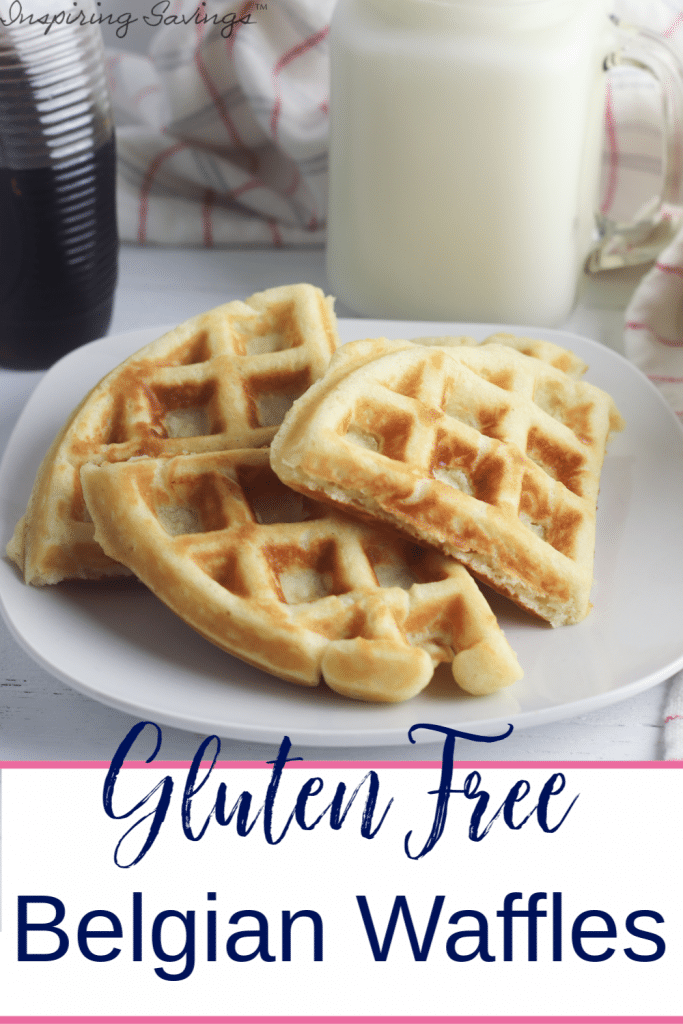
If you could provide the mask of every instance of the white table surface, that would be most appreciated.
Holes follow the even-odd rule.
[[[125,247],[121,251],[120,274],[111,333],[178,322],[215,305],[274,285],[307,281],[328,291],[322,251],[234,250],[215,251]],[[109,760],[135,719],[80,694],[39,667],[17,644],[0,619],[0,761],[29,760]],[[503,743],[487,745],[458,740],[458,756],[464,760],[660,760],[666,682],[639,695],[596,712],[549,725],[519,730]],[[624,307],[638,278],[638,272],[626,272],[584,282],[576,309],[561,327],[621,350]],[[307,747],[291,751],[309,760],[439,760],[440,745],[340,749]],[[42,373],[0,370],[0,455],[20,412]],[[164,726],[161,758],[171,760],[190,760],[203,736]],[[222,740],[221,760],[269,760],[276,750],[273,745]],[[337,302],[338,316],[353,316],[352,312]]]

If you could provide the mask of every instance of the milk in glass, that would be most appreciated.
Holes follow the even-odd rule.
[[[559,323],[571,309],[582,265],[595,237],[605,94],[604,58],[610,47],[611,29],[602,0],[440,0],[339,0],[332,22],[332,67],[328,273],[333,291],[359,313],[369,316],[547,325]]]

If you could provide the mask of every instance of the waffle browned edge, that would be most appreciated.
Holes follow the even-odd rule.
[[[450,661],[453,676],[464,691],[477,695],[492,693],[522,678],[522,671],[484,596],[462,566],[432,549],[423,548],[417,561],[416,590],[367,582],[366,569],[356,572],[353,552],[364,551],[363,561],[373,565],[369,550],[394,552],[405,544],[394,531],[365,527],[320,505],[302,517],[261,525],[239,480],[242,476],[259,493],[286,492],[302,501],[274,476],[265,448],[85,467],[81,470],[85,496],[103,549],[129,566],[160,600],[206,639],[244,661],[292,683],[315,687],[323,678],[333,690],[349,698],[389,704],[409,699],[429,684],[438,661]],[[300,540],[315,558],[323,551],[328,573],[336,563],[339,576],[322,596],[289,605],[280,589],[278,571],[290,562],[299,566]],[[183,501],[185,492],[206,494],[205,474],[220,481],[211,485],[210,529],[168,535],[157,507],[159,500]],[[278,509],[287,504],[284,494],[274,497]],[[419,547],[411,542],[406,546],[415,553]]]
[[[464,550],[450,539],[449,531],[426,533],[407,517],[397,517],[391,509],[367,494],[356,479],[358,497],[346,493],[345,484],[329,468],[337,463],[322,448],[304,450],[292,456],[309,429],[309,424],[321,404],[346,377],[372,361],[401,348],[419,346],[421,339],[410,342],[377,338],[356,342],[339,350],[325,376],[308,390],[291,410],[271,444],[271,462],[278,476],[289,486],[314,500],[322,501],[364,521],[382,523],[423,544],[430,544],[464,564],[475,577],[537,618],[554,626],[574,624],[584,618],[591,608],[589,597],[593,572],[591,560],[589,577],[581,586],[575,602],[563,604],[561,596],[567,583],[555,573],[546,572],[558,594],[553,606],[520,587],[514,574],[509,577],[488,565],[477,553]],[[624,421],[613,402],[608,436],[625,428]],[[541,356],[542,361],[550,364],[557,372],[566,373],[557,364],[556,354],[549,351]],[[574,378],[587,368],[578,360],[571,360]],[[452,343],[472,345],[472,339],[450,339],[447,349]],[[461,532],[466,535],[472,524],[463,520]],[[436,344],[437,338],[424,339],[430,348]],[[504,342],[506,335],[486,340]],[[520,450],[519,459],[529,461]],[[572,564],[572,573],[581,568]],[[536,471],[536,465],[530,464],[530,471]]]
[[[94,529],[86,522],[76,518],[74,508],[84,510],[78,471],[87,460],[88,440],[79,437],[80,417],[86,412],[90,402],[103,398],[130,362],[144,357],[146,350],[161,345],[200,322],[206,316],[239,303],[230,302],[188,319],[133,354],[106,374],[86,395],[69,417],[49,448],[38,469],[26,510],[18,522],[6,549],[8,557],[17,565],[27,583],[40,586],[55,583],[65,579],[99,579],[130,575],[130,571],[105,555],[93,539]],[[330,356],[338,343],[333,299],[314,286],[302,284],[269,289],[252,295],[244,303],[293,288],[303,288],[318,296],[318,312],[330,345]],[[68,473],[75,464],[76,470],[70,493],[57,498],[55,482],[59,473]],[[230,446],[268,444],[276,428],[264,429],[252,439],[236,438]],[[151,435],[127,455],[157,454],[158,441]],[[53,522],[61,520],[63,529],[53,529]]]

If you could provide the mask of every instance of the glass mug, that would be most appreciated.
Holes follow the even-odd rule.
[[[332,291],[358,313],[369,316],[554,326],[571,311],[584,267],[592,271],[646,262],[656,256],[680,223],[682,134],[674,127],[683,123],[683,79],[676,55],[652,33],[624,26],[609,17],[605,0],[338,0],[331,27],[331,121],[327,267]],[[606,81],[610,69],[626,64],[652,73],[661,85],[665,146],[662,194],[635,224],[614,223],[597,211],[603,142]]]

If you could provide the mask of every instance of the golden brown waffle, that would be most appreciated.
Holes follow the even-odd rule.
[[[550,363],[496,343],[443,347],[375,339],[342,346],[323,378],[294,405],[272,443],[271,461],[277,475],[292,488],[372,521],[388,523],[424,543],[434,545],[461,561],[478,577],[554,625],[577,622],[587,615],[592,581],[596,508],[600,474],[609,433],[624,426],[611,398],[593,385],[573,379]]]
[[[521,670],[477,584],[458,563],[433,550],[425,550],[395,534],[360,524],[306,499],[285,487],[270,470],[268,450],[255,449],[83,466],[81,473],[85,499],[96,527],[96,539],[111,558],[128,566],[157,596],[207,639],[244,660],[291,682],[314,686],[323,678],[331,688],[344,695],[368,701],[397,702],[415,695],[430,681],[436,664],[447,660],[460,687],[476,695],[491,692],[520,678]]]
[[[18,525],[7,550],[22,572],[27,583],[50,584],[65,578],[89,578],[125,574],[129,571],[105,556],[93,539],[94,530],[82,496],[79,474],[82,464],[116,462],[134,458],[268,445],[288,408],[324,371],[338,343],[332,299],[308,284],[269,289],[246,300],[232,302],[192,318],[136,353],[105,377],[77,408],[53,444],[40,467],[26,513]]]
[[[425,336],[411,339],[413,343],[434,346],[448,347],[465,345],[469,346],[498,344],[515,349],[523,354],[546,362],[573,378],[577,379],[583,376],[588,368],[587,364],[574,353],[552,342],[542,339],[536,339],[499,332],[479,342],[469,336]]]

